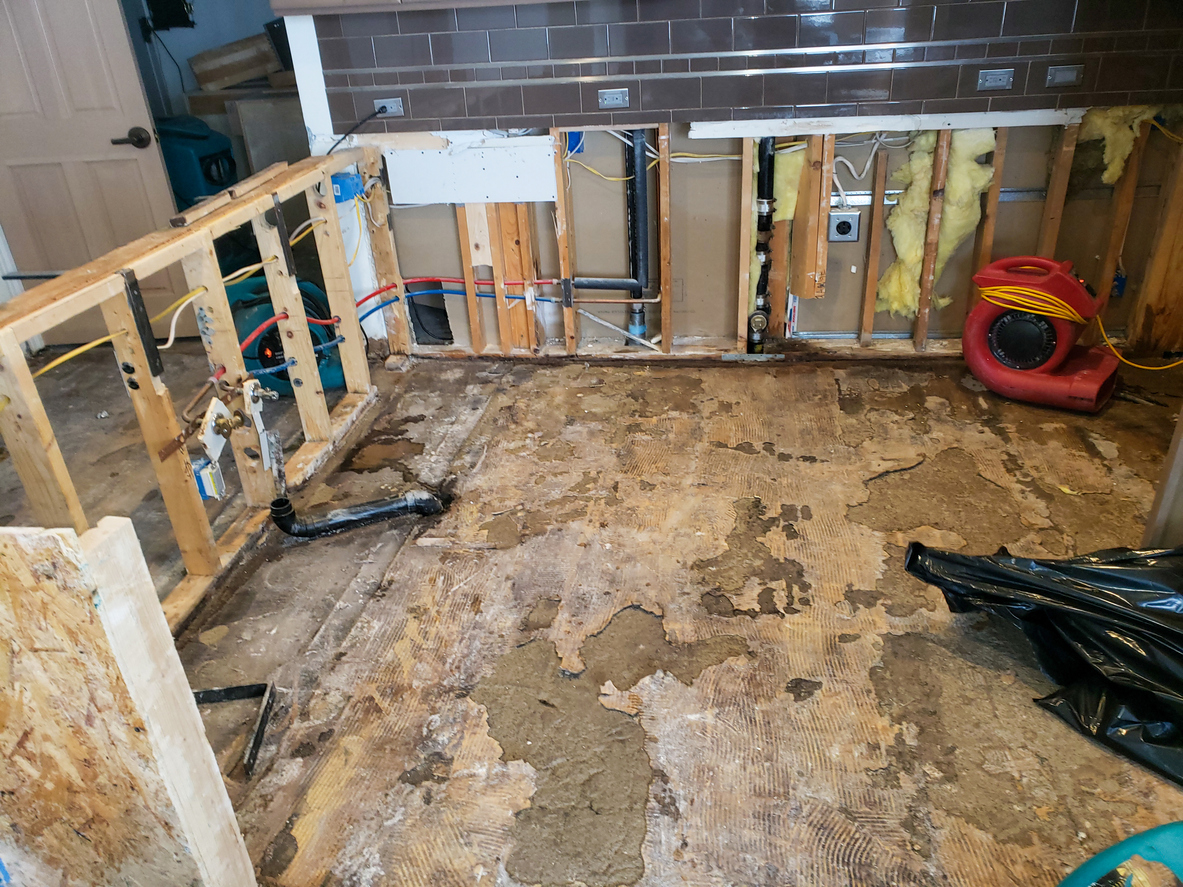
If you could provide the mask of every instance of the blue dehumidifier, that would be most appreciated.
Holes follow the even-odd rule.
[[[275,315],[265,278],[254,277],[226,287],[238,338],[240,342]],[[245,368],[250,372],[257,373],[264,386],[286,396],[294,394],[288,371],[266,372],[284,364],[283,339],[278,325],[272,325],[243,351]],[[338,347],[327,345],[338,336],[337,327],[309,324],[313,346],[326,346],[317,352],[317,361],[322,387],[327,389],[344,387],[344,375]],[[310,319],[329,320],[333,317],[326,294],[309,281],[299,280],[298,285],[302,295],[305,313]]]
[[[192,116],[181,116],[156,120],[156,127],[162,154],[178,206],[182,210],[192,206],[201,198],[222,191],[237,181],[237,172],[229,138],[211,129],[204,121]]]

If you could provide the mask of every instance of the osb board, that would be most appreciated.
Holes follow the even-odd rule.
[[[156,766],[145,727],[135,710],[92,602],[93,582],[82,564],[77,538],[71,530],[0,530],[0,637],[5,645],[0,660],[0,756],[0,858],[13,884],[96,885],[133,884],[185,885],[201,883],[197,866],[181,839],[176,813]]]
[[[1007,403],[984,392],[958,368],[744,368],[712,370],[572,366],[510,372],[458,460],[462,495],[450,512],[403,550],[318,691],[286,720],[290,726],[270,770],[239,812],[264,878],[277,885],[414,884],[1056,884],[1068,870],[1117,839],[1178,817],[1180,790],[1080,737],[1030,702],[1050,689],[1021,642],[981,617],[950,615],[937,592],[903,575],[902,554],[908,540],[982,554],[1004,544],[1017,553],[1056,556],[1136,541],[1171,427],[1174,411],[1116,403],[1103,417],[1079,417]],[[623,627],[659,618],[665,637]]]

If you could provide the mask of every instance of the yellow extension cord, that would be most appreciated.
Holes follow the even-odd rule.
[[[1000,307],[1043,315],[1083,325],[1088,323],[1075,309],[1058,297],[1030,287],[1013,286],[982,287],[981,294],[984,300]],[[1122,363],[1135,368],[1153,371],[1169,369],[1183,364],[1183,360],[1160,366],[1149,366],[1135,363],[1123,357],[1109,338],[1099,314],[1096,318],[1100,332],[1106,344]]]

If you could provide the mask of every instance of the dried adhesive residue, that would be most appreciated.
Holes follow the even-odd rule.
[[[778,515],[766,516],[767,509],[761,499],[753,497],[735,500],[736,522],[727,539],[727,549],[715,557],[695,561],[692,567],[704,583],[714,587],[702,595],[702,604],[711,615],[727,617],[794,614],[800,612],[799,606],[807,606],[810,587],[801,564],[795,560],[777,558],[761,539],[765,534],[778,529],[789,539],[798,538],[795,522],[812,518],[809,506],[784,505]],[[758,595],[756,608],[736,608],[736,596],[744,590],[750,578],[764,585]],[[783,583],[785,599],[783,611],[776,603],[776,583]]]
[[[628,689],[644,677],[663,669],[688,685],[706,668],[748,651],[747,641],[735,636],[718,636],[690,644],[672,644],[666,639],[660,617],[634,607],[620,611],[600,634],[590,637],[580,651],[587,668],[577,676],[563,673],[554,644],[537,639],[510,651],[499,660],[492,674],[480,681],[471,698],[487,708],[490,734],[502,746],[504,761],[526,761],[538,772],[531,806],[517,814],[511,830],[514,847],[506,861],[507,871],[516,881],[548,887],[578,883],[596,887],[636,883],[645,872],[641,849],[646,830],[645,813],[654,772],[645,749],[645,733],[638,721],[626,713],[604,707],[599,701],[600,687],[610,681],[618,689]]]

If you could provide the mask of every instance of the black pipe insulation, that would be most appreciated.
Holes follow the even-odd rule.
[[[330,511],[320,516],[301,517],[297,515],[290,500],[286,498],[277,498],[270,504],[271,519],[279,529],[288,535],[305,538],[313,538],[362,526],[383,520],[412,514],[433,515],[441,513],[444,507],[440,499],[427,491],[415,490],[398,497],[373,501]]]

